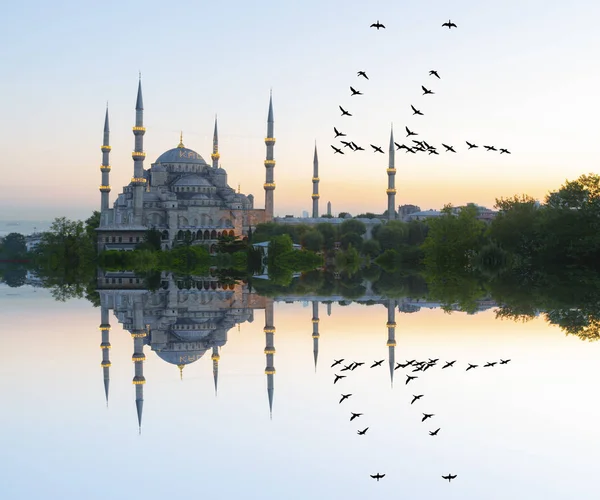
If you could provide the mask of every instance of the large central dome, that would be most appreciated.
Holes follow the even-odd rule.
[[[165,152],[158,157],[155,163],[167,164],[168,163],[182,163],[198,165],[207,165],[207,164],[200,154],[190,149],[183,147],[177,147]]]

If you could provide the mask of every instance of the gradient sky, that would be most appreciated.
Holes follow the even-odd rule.
[[[193,2],[125,1],[85,2],[12,2],[3,7],[0,61],[0,142],[1,160],[0,211],[2,219],[84,217],[99,206],[101,144],[104,107],[109,100],[111,124],[111,201],[132,176],[133,123],[138,70],[142,71],[145,111],[147,168],[162,152],[176,146],[182,129],[185,144],[210,160],[213,118],[219,116],[221,158],[231,186],[255,195],[257,208],[265,206],[263,194],[266,120],[269,89],[273,88],[276,145],[275,214],[299,214],[310,207],[313,143],[319,146],[322,210],[329,199],[335,212],[383,211],[386,207],[387,156],[366,152],[332,156],[333,125],[367,148],[369,143],[387,146],[391,121],[401,141],[406,124],[432,144],[455,144],[459,153],[432,156],[397,154],[397,204],[414,203],[425,209],[470,201],[492,207],[495,197],[525,192],[541,199],[547,191],[594,169],[600,148],[596,135],[596,118],[600,112],[600,71],[595,67],[600,51],[600,3],[581,0],[560,3],[537,0],[506,0],[502,2],[427,0],[416,2],[338,0]],[[464,140],[509,148],[512,156],[465,150]],[[449,17],[460,26],[451,32],[440,27]],[[388,29],[377,32],[367,26],[378,18]],[[411,117],[410,103],[425,112],[425,117]],[[434,96],[421,96],[422,83],[436,91]],[[350,84],[364,92],[365,96],[349,97]],[[340,118],[340,103],[355,116]],[[441,81],[427,75],[429,69],[439,70]],[[366,70],[369,82],[356,77],[357,70]]]

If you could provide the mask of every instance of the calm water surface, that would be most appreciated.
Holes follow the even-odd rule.
[[[62,498],[71,499],[202,497],[225,498],[346,499],[411,497],[429,499],[598,499],[599,417],[600,345],[569,337],[540,319],[524,324],[496,320],[492,309],[474,315],[423,308],[410,314],[401,312],[401,303],[330,305],[322,303],[263,299],[237,287],[232,291],[181,291],[172,285],[156,294],[138,290],[102,290],[102,309],[82,300],[56,303],[45,289],[0,287],[0,383],[3,405],[0,414],[0,499]],[[406,369],[395,369],[391,383],[389,357],[395,362],[416,359],[458,360],[453,368],[433,367],[406,386]],[[364,362],[334,386],[333,358]],[[483,369],[483,363],[511,357],[510,364]],[[377,472],[387,474],[378,484],[368,476]],[[459,475],[450,485],[440,477],[449,473]],[[339,405],[340,393],[351,393],[353,397]],[[145,378],[145,384],[131,384],[135,375]],[[381,367],[369,368],[373,361],[385,359]],[[422,412],[436,415],[422,424]],[[466,372],[467,363],[479,364],[479,368]],[[351,411],[364,414],[350,423]],[[425,395],[411,406],[413,394]],[[365,437],[355,432],[369,426]],[[427,433],[440,427],[438,437]],[[112,348],[99,349],[103,340]]]

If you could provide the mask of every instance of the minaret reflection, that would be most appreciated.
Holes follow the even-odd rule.
[[[110,377],[110,368],[111,364],[109,356],[111,345],[109,341],[110,326],[109,319],[109,309],[105,305],[101,305],[101,323],[99,327],[101,334],[101,342],[100,346],[102,350],[102,359],[101,366],[103,370],[104,389],[106,402],[108,408],[109,387]]]
[[[274,366],[274,357],[275,353],[274,340],[274,335],[275,331],[273,316],[273,301],[269,300],[265,305],[265,325],[264,329],[266,344],[264,351],[266,358],[266,364],[265,373],[267,376],[267,389],[270,417],[272,418],[273,401],[274,391],[274,375],[276,372]]]
[[[133,296],[133,328],[130,332],[134,342],[134,352],[132,358],[135,366],[134,373],[134,377],[132,382],[135,386],[135,400],[138,423],[138,429],[141,434],[141,429],[143,405],[143,387],[146,381],[143,372],[143,364],[146,358],[143,350],[144,344],[144,340],[148,334],[144,325],[143,306],[140,295]]]
[[[313,350],[315,373],[317,369],[318,352],[319,348],[319,340],[320,336],[319,329],[319,303],[316,301],[312,301],[312,320],[313,330],[312,334],[313,342]]]
[[[220,358],[219,351],[217,346],[212,347],[212,354],[211,359],[213,363],[213,378],[214,382],[215,396],[217,396],[218,390],[218,365]],[[238,327],[239,329],[239,325],[238,323]]]
[[[388,341],[387,339],[388,354],[390,377],[391,384],[393,388],[393,382],[395,362],[395,348],[396,344],[395,335],[395,329],[396,325],[395,318],[395,314],[396,300],[389,299],[386,304],[388,316],[388,320],[386,325],[388,330]]]

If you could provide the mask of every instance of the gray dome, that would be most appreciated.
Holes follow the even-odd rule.
[[[163,360],[171,364],[178,365],[183,365],[190,364],[196,361],[202,357],[206,351],[206,349],[201,350],[177,351],[168,351],[166,350],[156,351],[157,355]]]
[[[213,187],[212,183],[204,177],[197,174],[185,174],[172,185],[177,186],[194,186]]]
[[[190,149],[183,147],[177,147],[165,152],[158,157],[155,163],[182,163],[200,165],[206,166],[207,164],[201,155]]]

